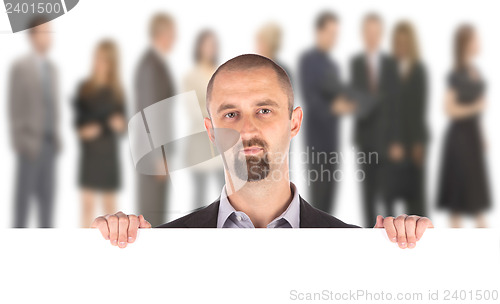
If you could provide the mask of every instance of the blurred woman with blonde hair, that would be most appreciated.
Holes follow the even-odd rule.
[[[124,132],[126,127],[124,94],[119,75],[119,65],[118,50],[116,44],[110,40],[105,40],[99,43],[94,54],[93,64],[90,76],[80,84],[74,104],[76,117],[75,123],[78,130],[81,150],[79,169],[79,184],[81,188],[82,206],[81,223],[82,227],[89,227],[94,216],[96,195],[102,195],[104,213],[111,214],[116,211],[115,193],[119,187],[120,183],[119,148],[118,136]]]
[[[282,40],[283,33],[281,27],[276,23],[272,22],[268,22],[258,29],[256,36],[256,50],[259,55],[266,57],[272,60],[282,67],[288,75],[292,81],[290,71],[278,58],[278,54],[281,48]]]

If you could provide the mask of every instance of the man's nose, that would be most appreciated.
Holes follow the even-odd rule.
[[[242,119],[242,124],[240,132],[241,137],[243,140],[255,137],[255,136],[258,132],[258,128],[253,118],[249,117]]]

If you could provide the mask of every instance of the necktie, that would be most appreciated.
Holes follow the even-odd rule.
[[[377,89],[377,77],[375,68],[374,64],[376,63],[370,58],[367,58],[367,65],[368,77],[368,81],[369,89],[371,93],[376,93]]]

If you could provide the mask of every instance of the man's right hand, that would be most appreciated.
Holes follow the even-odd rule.
[[[96,218],[90,228],[98,228],[105,239],[110,241],[113,246],[117,246],[124,249],[128,243],[133,243],[137,237],[138,228],[152,228],[151,224],[141,215],[138,216],[134,215],[127,215],[122,212],[117,212],[116,214],[101,216]]]

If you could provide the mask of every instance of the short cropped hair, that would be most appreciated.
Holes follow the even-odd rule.
[[[338,17],[334,12],[328,11],[322,11],[317,17],[315,23],[315,27],[317,31],[323,29],[325,25],[329,22],[338,22]]]
[[[170,28],[174,25],[174,21],[172,17],[169,15],[165,13],[157,13],[157,14],[153,16],[150,22],[149,27],[149,33],[151,38],[153,38],[161,31],[166,28]]]
[[[35,33],[36,31],[36,27],[37,27],[42,24],[46,23],[50,21],[45,15],[37,15],[29,21],[28,28],[29,28],[28,32],[30,35]]]
[[[382,19],[380,15],[374,12],[369,12],[371,13],[366,14],[363,19],[363,24],[365,24],[369,22],[376,22],[380,24],[384,23],[383,22]]]
[[[207,110],[210,116],[209,105],[210,101],[215,79],[220,72],[227,71],[240,71],[261,68],[270,68],[275,72],[281,87],[288,97],[289,111],[290,117],[292,116],[294,100],[294,95],[292,86],[289,77],[282,67],[281,67],[272,60],[263,56],[255,54],[245,54],[233,58],[220,65],[211,78],[207,87],[206,102]]]

